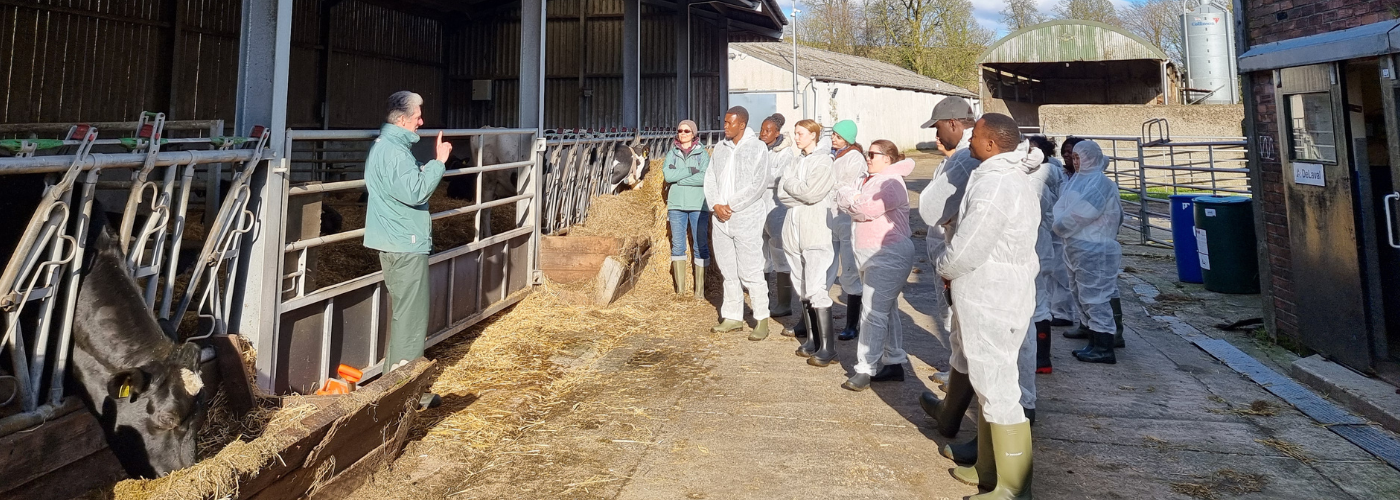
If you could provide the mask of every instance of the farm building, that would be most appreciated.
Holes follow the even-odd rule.
[[[890,64],[865,58],[806,47],[797,47],[796,77],[794,77],[793,45],[773,42],[761,43],[732,43],[729,49],[729,99],[732,104],[745,106],[753,117],[763,117],[778,112],[785,116],[788,129],[799,119],[810,118],[826,126],[845,119],[855,120],[859,128],[859,142],[866,143],[876,139],[887,139],[906,149],[918,147],[932,148],[936,133],[931,129],[920,129],[935,104],[948,95],[966,98],[977,108],[977,95],[970,91]]]
[[[1238,63],[1246,108],[1245,135],[1249,137],[1254,198],[1266,326],[1277,337],[1292,340],[1353,369],[1400,384],[1400,241],[1396,217],[1400,214],[1400,95],[1400,26],[1393,1],[1348,0],[1280,2],[1236,0]]]
[[[0,496],[73,495],[120,472],[80,396],[63,388],[82,259],[46,262],[70,241],[79,242],[94,199],[121,220],[112,227],[147,311],[177,338],[208,342],[237,334],[257,357],[250,374],[257,387],[273,395],[309,394],[337,375],[341,364],[363,369],[364,381],[413,388],[414,382],[381,378],[390,303],[373,253],[364,248],[363,164],[392,92],[409,89],[423,95],[424,137],[442,133],[457,145],[444,184],[429,202],[434,215],[429,344],[441,341],[518,302],[538,282],[538,241],[583,219],[592,197],[608,190],[607,171],[620,145],[659,156],[680,117],[693,118],[706,130],[718,130],[727,104],[725,47],[731,41],[776,41],[786,21],[773,0],[527,0],[506,2],[419,0],[122,0],[110,2],[5,2],[0,12],[0,188],[19,189],[18,175],[38,176],[38,188],[23,193],[37,198],[47,182],[56,193],[12,217],[27,237],[7,256],[0,286],[7,334],[0,363],[23,383],[0,411],[0,441],[10,449],[81,435],[82,439],[40,460],[0,460]],[[204,375],[222,371],[208,364],[230,359],[223,347],[200,344]],[[358,450],[337,459],[336,474],[371,450]],[[18,329],[20,312],[41,317]],[[242,377],[223,372],[209,386]],[[33,294],[35,279],[48,285]]]
[[[992,44],[979,58],[981,96],[984,111],[1009,114],[1023,127],[1040,127],[1039,108],[1044,105],[1067,104],[1117,105],[1134,104],[1179,104],[1180,77],[1174,64],[1164,52],[1145,40],[1122,29],[1097,22],[1077,20],[1057,20],[1034,25],[1012,33]]]

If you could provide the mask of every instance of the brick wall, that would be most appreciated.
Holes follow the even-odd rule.
[[[1400,0],[1246,0],[1248,41],[1250,45],[1255,45],[1340,30],[1396,18],[1400,13]],[[1280,13],[1287,14],[1285,19],[1278,19]]]
[[[1284,154],[1286,145],[1279,134],[1277,116],[1278,109],[1275,103],[1272,72],[1254,72],[1249,75],[1255,96],[1254,115],[1256,136],[1253,140],[1254,146],[1259,153],[1262,179],[1262,211],[1265,233],[1259,236],[1268,248],[1269,260],[1266,264],[1270,266],[1272,282],[1270,288],[1273,301],[1276,334],[1294,338],[1298,337],[1294,290],[1291,271],[1291,254],[1286,203],[1283,190],[1284,183],[1281,160]]]

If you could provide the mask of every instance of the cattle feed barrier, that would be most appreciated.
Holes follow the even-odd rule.
[[[197,167],[204,166],[212,176],[216,164],[242,162],[246,170],[262,161],[264,138],[184,138],[174,142],[162,138],[163,113],[143,113],[133,128],[137,135],[121,139],[99,138],[99,128],[91,125],[70,126],[62,139],[16,139],[0,145],[18,155],[0,159],[0,178],[21,174],[50,174],[44,192],[0,278],[0,308],[4,314],[4,336],[0,346],[10,354],[21,412],[0,419],[0,436],[45,422],[70,403],[62,390],[71,348],[72,321],[90,219],[101,183],[122,182],[125,186],[121,243],[128,249],[128,270],[138,281],[145,280],[143,299],[163,319],[169,321],[185,214]],[[218,149],[162,152],[159,146],[170,144]],[[130,152],[110,154],[93,152],[95,146],[118,145]],[[121,170],[129,170],[126,181],[101,180],[104,172],[118,175]],[[219,287],[200,287],[193,283],[186,289],[185,298]],[[73,154],[38,155],[39,150],[74,149]],[[22,125],[7,125],[3,133],[23,133]],[[39,124],[37,131],[62,128],[51,124]],[[26,312],[36,316],[28,332]],[[162,305],[155,306],[158,291]],[[161,167],[164,175],[152,176]],[[224,205],[235,204],[231,197]],[[252,149],[234,149],[254,145]]]

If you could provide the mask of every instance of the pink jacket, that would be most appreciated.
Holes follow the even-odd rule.
[[[908,191],[903,178],[911,173],[915,165],[914,160],[906,159],[889,166],[878,174],[872,174],[856,185],[843,186],[837,192],[837,203],[840,210],[851,215],[853,222],[854,244],[856,248],[878,248],[910,238]]]

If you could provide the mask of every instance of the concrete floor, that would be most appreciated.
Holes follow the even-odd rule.
[[[922,312],[936,278],[922,257],[900,304],[911,365],[905,382],[878,383],[862,394],[840,389],[854,358],[854,342],[840,343],[841,364],[817,369],[792,354],[797,341],[776,334],[761,342],[746,341],[744,333],[710,334],[707,325],[696,325],[693,337],[654,338],[642,334],[602,357],[597,375],[571,388],[564,411],[556,412],[488,459],[462,463],[438,463],[425,456],[400,459],[394,484],[376,484],[370,491],[398,491],[406,498],[614,498],[626,499],[963,498],[977,491],[950,478],[951,463],[936,452],[942,442],[916,402],[920,391],[936,388],[927,376],[947,367],[947,351],[930,333],[932,319]],[[1219,311],[1184,291],[1176,301],[1156,301],[1149,310],[1126,285],[1123,289],[1127,346],[1116,365],[1089,365],[1076,362],[1068,352],[1082,344],[1055,336],[1054,374],[1037,376],[1040,396],[1035,437],[1034,494],[1040,498],[1400,498],[1400,473],[1321,426],[1164,327],[1153,315],[1176,314],[1209,334],[1211,321],[1251,312],[1247,297],[1223,302],[1239,308]],[[1126,247],[1128,272],[1171,294],[1174,268],[1162,263],[1161,251]],[[940,157],[921,154],[908,186],[915,193],[922,189]],[[959,441],[971,436],[976,424],[966,419]],[[837,304],[836,323],[844,323],[844,307]],[[912,218],[916,231],[923,227],[915,209]],[[915,237],[921,257],[924,239]]]

